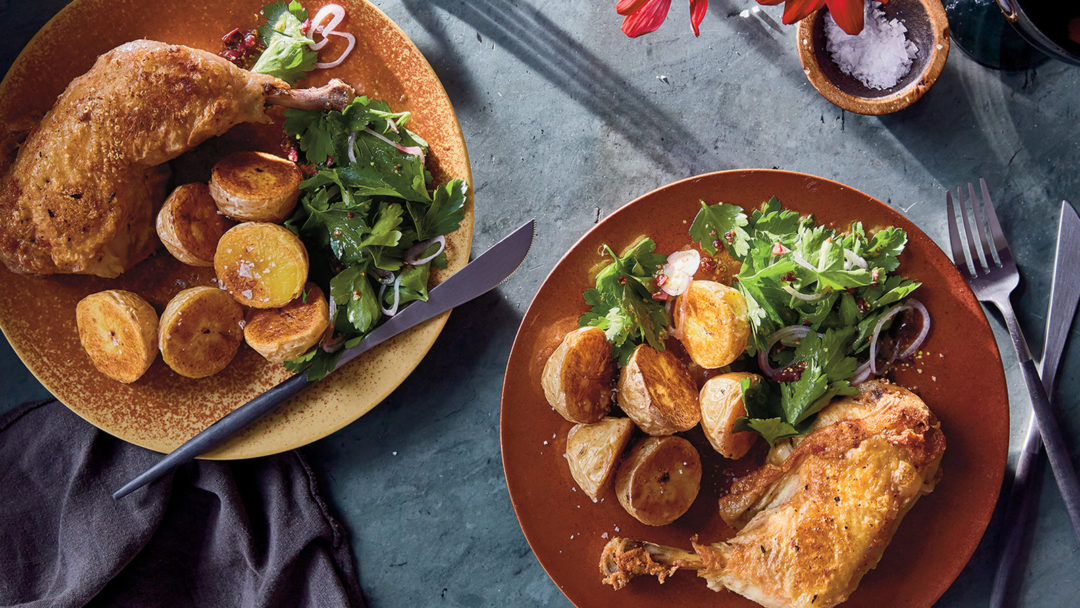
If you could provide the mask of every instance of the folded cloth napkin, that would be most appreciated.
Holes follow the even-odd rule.
[[[161,457],[97,430],[54,400],[23,406],[0,417],[0,606],[55,608],[82,606],[315,607],[364,606],[346,531],[330,514],[316,490],[315,476],[297,451],[246,461],[220,462],[196,461],[116,502],[109,494]]]

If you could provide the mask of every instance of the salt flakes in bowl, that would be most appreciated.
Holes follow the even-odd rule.
[[[914,60],[918,55],[918,48],[907,36],[907,27],[898,19],[887,19],[883,10],[875,3],[867,2],[863,29],[858,35],[849,35],[838,26],[831,15],[825,15],[825,28],[826,48],[836,65],[846,74],[855,78],[869,88],[884,90],[895,86],[911,69]]]
[[[941,74],[947,59],[950,44],[947,14],[940,0],[889,0],[887,4],[870,1],[870,8],[864,11],[864,28],[858,36],[850,36],[839,29],[824,7],[798,23],[796,43],[804,73],[815,89],[830,102],[843,110],[866,115],[882,115],[902,110],[921,98]]]

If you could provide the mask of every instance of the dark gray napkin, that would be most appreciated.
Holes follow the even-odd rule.
[[[226,462],[197,461],[117,502],[109,494],[161,457],[97,430],[54,400],[18,408],[0,418],[0,605],[39,608],[88,606],[313,607],[364,606],[345,529],[333,518],[317,492],[313,473],[297,452],[244,461]]]

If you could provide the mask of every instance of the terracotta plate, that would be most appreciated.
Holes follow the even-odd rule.
[[[129,289],[145,296],[160,312],[169,299],[184,287],[211,283],[212,271],[183,266],[163,250],[116,280],[77,276],[31,277],[11,274],[0,266],[0,327],[24,363],[55,396],[92,424],[127,441],[158,451],[169,451],[202,429],[289,375],[245,346],[226,370],[207,379],[193,380],[177,376],[159,358],[144,377],[132,385],[123,385],[98,374],[80,347],[75,326],[75,305],[84,295],[107,288]],[[207,0],[76,0],[52,19],[24,49],[0,86],[0,121],[6,124],[21,117],[43,114],[72,78],[87,71],[98,55],[126,41],[144,37],[218,52],[222,35],[235,27],[246,30],[259,25],[262,0],[241,0],[224,3]],[[409,126],[430,143],[429,168],[439,183],[458,176],[472,183],[465,142],[449,100],[439,80],[420,52],[393,22],[366,0],[337,0],[348,9],[341,28],[357,35],[357,48],[339,68],[314,72],[302,85],[318,86],[332,77],[343,78],[363,94],[386,101],[396,110],[414,112]],[[211,454],[213,458],[247,458],[284,451],[324,437],[367,413],[407,377],[431,346],[447,320],[445,314],[364,355]],[[177,183],[209,179],[209,169],[220,156],[237,149],[260,149],[280,153],[283,134],[278,126],[242,125],[173,162]],[[448,241],[449,272],[466,264],[471,246],[473,209],[470,195],[465,223]],[[344,46],[337,37],[321,53],[324,58],[337,56]],[[325,1],[304,0],[303,4],[312,15]]]
[[[563,455],[569,423],[547,406],[539,381],[545,360],[586,307],[580,296],[588,286],[588,269],[599,260],[598,248],[606,242],[618,250],[642,234],[650,235],[663,253],[689,245],[688,227],[702,201],[735,203],[751,209],[775,194],[787,207],[842,227],[858,218],[868,227],[894,225],[905,228],[911,241],[901,259],[903,274],[924,283],[918,294],[933,316],[933,326],[922,357],[896,374],[896,381],[917,391],[941,420],[949,444],[943,462],[944,478],[932,494],[921,499],[904,521],[876,570],[869,573],[846,606],[929,607],[945,591],[970,558],[991,516],[1007,460],[1008,412],[1005,378],[994,338],[980,305],[942,251],[916,226],[886,205],[854,189],[814,176],[781,171],[745,170],[710,174],[674,183],[631,202],[588,232],[561,260],[540,289],[523,320],[508,363],[501,404],[501,445],[508,488],[519,522],[537,558],[563,592],[578,606],[755,606],[732,592],[713,593],[692,573],[680,572],[662,586],[653,579],[637,579],[618,593],[601,584],[597,563],[606,539],[616,535],[690,548],[689,538],[697,532],[706,543],[731,535],[718,517],[715,499],[734,466],[714,454],[698,429],[688,434],[702,455],[704,472],[701,494],[686,515],[667,527],[652,528],[639,523],[625,512],[611,493],[595,504],[576,488]]]

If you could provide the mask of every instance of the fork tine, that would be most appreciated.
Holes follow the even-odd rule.
[[[958,187],[958,196],[962,221],[966,238],[968,253],[968,258],[972,266],[975,276],[988,269],[988,267],[983,256],[982,248],[979,242],[975,239],[970,226],[969,213],[964,198],[962,187]]]
[[[954,202],[951,191],[947,190],[946,194],[947,204],[947,216],[949,233],[949,237],[953,261],[961,273],[965,278],[969,278],[973,272],[962,241],[959,233]]]
[[[980,178],[980,182],[986,217],[993,239],[995,251],[1001,264],[1004,265],[1012,261],[1011,251],[1000,224],[992,201],[989,194],[985,179]]]
[[[977,229],[981,245],[981,249],[985,257],[985,263],[987,268],[991,268],[996,265],[1000,265],[1000,259],[997,253],[995,244],[987,238],[986,219],[987,215],[984,209],[986,206],[984,202],[980,201],[975,192],[974,185],[969,182],[968,187],[972,207],[973,215],[972,220]]]

